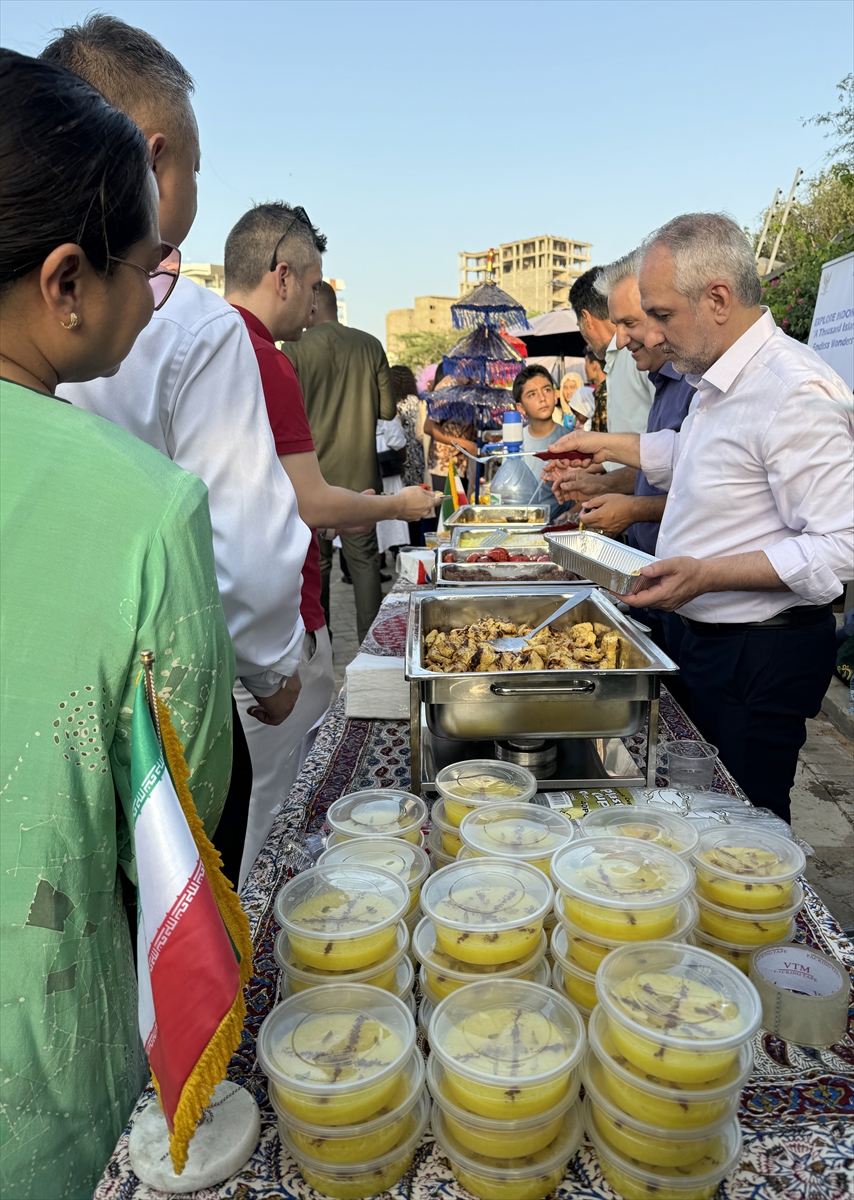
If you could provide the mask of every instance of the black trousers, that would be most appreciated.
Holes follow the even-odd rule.
[[[212,842],[222,856],[224,875],[237,887],[239,873],[247,827],[249,806],[252,787],[252,767],[246,738],[238,714],[235,700],[232,695],[233,762],[230,785],[222,815]]]
[[[817,715],[831,678],[835,660],[835,620],[831,614],[819,625],[807,628],[754,628],[722,636],[701,636],[686,628],[680,649],[681,673],[690,694],[691,716],[704,737],[719,748],[720,758],[755,805],[768,808],[785,821],[790,821],[790,790],[794,781],[799,751],[806,739],[805,719]]]

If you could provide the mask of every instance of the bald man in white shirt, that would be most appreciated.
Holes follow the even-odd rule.
[[[694,720],[754,803],[790,820],[790,793],[807,718],[817,715],[836,660],[833,603],[854,573],[854,397],[845,383],[814,351],[784,334],[760,303],[760,286],[749,242],[732,219],[714,214],[689,214],[670,221],[647,240],[639,276],[642,303],[647,316],[646,345],[657,346],[698,389],[681,429],[642,435],[567,434],[554,448],[584,450],[593,462],[613,461],[642,468],[651,482],[669,492],[656,551],[662,560],[641,572],[659,581],[626,603],[679,612],[687,628],[679,657]]]

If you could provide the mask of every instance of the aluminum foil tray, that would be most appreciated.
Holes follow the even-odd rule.
[[[635,594],[658,583],[655,577],[638,576],[641,568],[658,560],[654,556],[622,544],[602,535],[585,531],[576,531],[563,534],[545,534],[550,555],[557,564],[618,595]]]
[[[487,564],[471,564],[466,561],[472,550],[441,547],[437,557],[437,568],[434,576],[437,587],[467,588],[506,587],[515,583],[522,583],[528,586],[560,586],[573,581],[589,585],[591,580],[561,580],[552,574],[559,564],[552,562],[495,562]],[[445,570],[451,565],[460,567],[465,579],[446,579]],[[518,554],[535,555],[541,552],[535,547],[531,548],[519,547]],[[487,574],[491,577],[485,580],[468,576]],[[536,578],[521,578],[532,575]]]

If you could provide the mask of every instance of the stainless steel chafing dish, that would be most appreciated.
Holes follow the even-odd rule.
[[[497,529],[518,531],[522,529],[533,531],[544,528],[549,524],[549,510],[544,506],[462,505],[446,519],[445,526],[451,528],[461,525],[483,529]]]

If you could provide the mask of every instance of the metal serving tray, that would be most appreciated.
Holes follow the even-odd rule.
[[[552,560],[570,571],[590,579],[596,584],[618,595],[635,594],[652,586],[659,581],[653,577],[639,576],[640,568],[660,560],[654,556],[622,544],[602,535],[585,531],[576,531],[563,534],[545,534]]]
[[[529,529],[525,526],[502,526],[500,529],[468,525],[456,525],[451,528],[451,544],[449,548],[456,549],[462,549],[468,553],[480,547],[473,545],[462,547],[461,542],[464,537],[481,533],[485,537],[489,534],[496,532],[507,532],[508,536],[501,544],[509,550],[529,550],[538,549],[542,552],[548,553],[549,549],[545,536]]]
[[[547,526],[550,522],[549,509],[544,506],[462,505],[445,520],[446,528],[453,528],[460,525],[482,529],[508,529],[517,532],[522,528],[534,532]]]
[[[499,587],[506,590],[519,583],[538,588],[544,586],[559,587],[578,582],[589,584],[589,580],[571,581],[553,577],[556,563],[530,561],[522,562],[467,563],[469,554],[476,553],[475,549],[443,548],[439,549],[437,557],[437,567],[434,575],[436,586],[454,588],[474,588]],[[492,578],[487,581],[472,579],[457,580],[446,578],[445,571],[449,565],[459,566],[466,576],[486,570]],[[536,555],[546,551],[538,551],[536,547],[510,548],[513,553]],[[540,578],[520,580],[520,576],[533,574]],[[454,555],[450,563],[444,561],[447,555]]]
[[[651,702],[659,697],[661,673],[675,673],[677,666],[627,620],[605,594],[590,586],[566,584],[546,587],[522,585],[503,593],[495,589],[453,591],[446,589],[411,593],[407,637],[405,674],[413,685],[412,708],[424,703],[427,726],[436,736],[459,740],[500,739],[510,737],[560,737],[591,738],[628,736],[642,729]],[[578,603],[555,623],[560,630],[581,621],[600,621],[612,627],[624,640],[627,661],[621,668],[444,674],[432,673],[423,663],[423,636],[435,628],[446,632],[490,616],[517,623],[539,624],[571,596]]]

